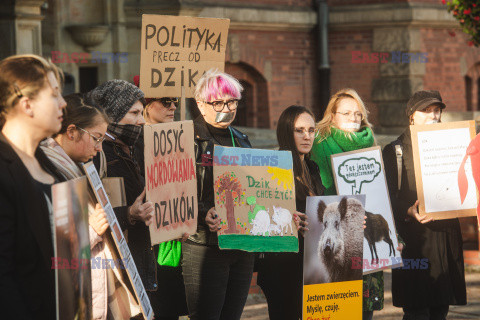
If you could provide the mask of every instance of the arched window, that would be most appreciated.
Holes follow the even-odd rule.
[[[227,62],[225,66],[225,72],[233,76],[238,79],[244,88],[241,101],[239,103],[238,109],[235,121],[232,125],[240,126],[244,126],[260,128],[269,128],[270,124],[270,119],[269,104],[267,82],[264,76],[257,70],[253,67],[245,63],[229,63]]]
[[[232,125],[237,126],[248,126],[248,110],[249,106],[253,106],[254,104],[253,94],[252,89],[253,91],[253,86],[248,82],[244,80],[239,80],[244,89],[241,100],[239,102],[235,119]]]

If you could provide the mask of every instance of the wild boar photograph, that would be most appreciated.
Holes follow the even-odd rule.
[[[365,213],[364,205],[365,201],[365,195],[350,195],[346,196],[330,196],[308,197],[306,211],[310,229],[305,235],[304,268],[304,285],[346,281],[362,279],[362,272],[363,240],[364,234],[363,225]]]

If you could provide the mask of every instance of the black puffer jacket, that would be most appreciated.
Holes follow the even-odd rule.
[[[464,266],[461,231],[458,219],[439,220],[423,224],[413,219],[407,219],[407,209],[417,201],[417,195],[412,147],[410,130],[408,129],[398,138],[403,150],[401,188],[397,195],[398,170],[394,142],[387,145],[383,151],[383,156],[388,187],[393,211],[398,233],[404,241],[406,245],[402,252],[402,258],[412,261],[423,261],[420,259],[429,259],[427,268],[420,267],[404,269],[400,268],[392,270],[392,284],[393,306],[401,307],[419,308],[466,304],[466,290],[464,274]]]
[[[209,209],[215,206],[214,200],[213,171],[213,166],[209,165],[204,165],[204,162],[212,162],[215,142],[202,115],[194,120],[195,152],[196,164],[197,182],[198,208],[198,219],[197,234],[190,236],[189,240],[199,244],[212,245],[218,245],[217,233],[210,232],[205,220],[206,215]],[[234,138],[236,147],[247,148],[252,148],[247,136],[234,128],[230,127]]]
[[[127,205],[126,207],[113,208],[123,230],[128,232],[128,245],[137,268],[146,290],[152,291],[157,289],[156,272],[156,263],[150,239],[149,228],[142,222],[137,222],[132,226],[127,219],[127,213],[128,207],[132,205],[145,188],[145,180],[141,173],[139,165],[134,154],[127,154],[122,148],[118,141],[105,140],[103,144],[103,150],[105,154],[107,163],[107,173],[108,177],[123,177],[125,186]],[[100,157],[98,154],[94,159],[94,163],[97,169],[99,169]],[[137,152],[143,152],[143,150],[137,150]]]

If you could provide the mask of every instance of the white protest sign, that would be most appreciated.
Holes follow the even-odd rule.
[[[364,232],[364,256],[362,264],[364,274],[375,272],[382,269],[399,267],[403,265],[400,253],[397,251],[398,243],[392,211],[383,166],[383,162],[380,147],[373,147],[337,154],[331,155],[332,169],[334,175],[337,194],[351,194],[353,195],[362,194],[366,195],[365,214],[367,216],[366,223],[366,228]]]
[[[412,138],[412,144],[417,191],[419,203],[419,213],[437,219],[445,219],[470,216],[476,216],[477,194],[473,177],[470,157],[467,158],[463,169],[470,187],[462,204],[459,187],[458,173],[470,142],[475,137],[475,126],[474,121],[456,122],[425,125],[415,125],[410,127]]]

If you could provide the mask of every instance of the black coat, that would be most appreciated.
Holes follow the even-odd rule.
[[[303,291],[303,264],[304,242],[303,236],[300,233],[298,237],[299,243],[299,253],[264,253],[263,258],[257,259],[258,270],[257,282],[262,289],[267,299],[270,319],[297,319],[301,318],[302,311]],[[325,189],[322,183],[318,166],[314,161],[306,159],[306,162],[313,186],[315,195],[319,196],[323,195]],[[306,198],[300,198],[297,196],[303,193],[299,190],[300,186],[296,182],[296,210],[302,213],[306,212]]]
[[[146,290],[152,291],[157,289],[156,272],[156,264],[150,238],[149,228],[142,222],[137,222],[132,226],[127,219],[127,213],[128,207],[132,205],[145,188],[145,180],[141,173],[139,165],[134,154],[132,155],[125,153],[118,143],[107,139],[103,144],[103,150],[106,157],[108,177],[123,177],[124,179],[127,207],[122,207],[114,208],[115,213],[122,229],[128,231],[128,245],[144,286]],[[94,159],[94,163],[98,171],[100,162],[99,154]],[[136,152],[144,152],[137,149]]]
[[[408,219],[406,214],[409,207],[413,205],[417,199],[417,195],[410,130],[408,129],[398,138],[403,149],[401,187],[397,196],[398,180],[397,162],[394,143],[387,145],[383,151],[383,156],[388,187],[397,230],[406,245],[402,252],[402,259],[428,259],[428,268],[393,269],[392,274],[392,293],[394,306],[416,308],[466,304],[466,290],[464,274],[463,245],[461,231],[458,219],[439,220],[425,224],[420,223],[414,219]]]
[[[56,319],[55,274],[51,264],[54,253],[48,206],[44,196],[37,188],[33,179],[28,170],[3,135],[0,132],[0,309],[1,319]],[[56,174],[56,169],[39,147],[38,147],[35,155],[42,167],[59,181],[65,181],[62,177]]]
[[[190,236],[189,240],[199,244],[218,245],[217,233],[211,233],[205,221],[206,215],[209,209],[215,206],[214,197],[213,166],[209,165],[203,165],[205,161],[212,161],[214,148],[214,140],[208,129],[204,118],[200,114],[194,121],[195,151],[197,182],[198,210],[198,215],[197,234]],[[247,136],[234,128],[230,127],[237,147],[248,148],[252,148]]]

